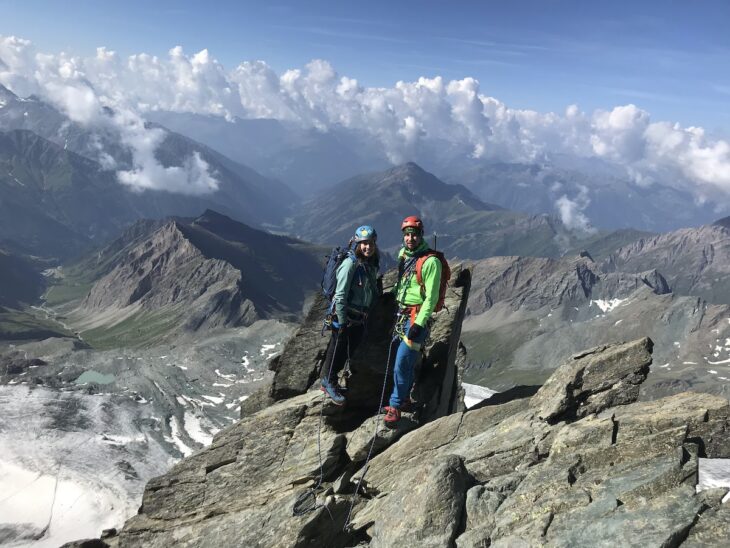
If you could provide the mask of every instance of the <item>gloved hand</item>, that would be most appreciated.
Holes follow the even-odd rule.
[[[414,323],[410,327],[407,334],[407,338],[410,340],[415,340],[419,338],[423,333],[423,327],[419,325]]]
[[[341,333],[343,333],[346,329],[348,324],[344,323],[344,324],[339,323],[336,319],[332,319],[332,329]]]

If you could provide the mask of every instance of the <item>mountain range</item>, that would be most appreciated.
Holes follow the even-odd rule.
[[[333,244],[347,243],[357,225],[371,223],[379,232],[379,245],[389,250],[400,245],[400,223],[405,215],[416,214],[422,217],[429,240],[436,234],[436,245],[446,250],[448,255],[476,259],[497,255],[519,255],[557,257],[571,250],[586,248],[599,256],[646,234],[632,230],[587,232],[566,227],[556,216],[519,213],[482,201],[464,186],[445,183],[413,162],[407,163],[384,171],[360,175],[344,181],[331,188],[322,191],[300,205],[297,211],[285,224],[287,231],[312,241]]]
[[[705,224],[718,216],[715,210],[716,204],[708,202],[699,205],[690,193],[659,182],[639,184],[613,170],[608,170],[594,162],[584,172],[551,164],[512,164],[506,163],[484,164],[444,177],[447,182],[460,183],[470,189],[480,198],[511,210],[534,214],[545,213],[559,213],[561,199],[575,205],[575,212],[582,214],[591,226],[606,229],[634,228],[647,231],[660,232]]]
[[[218,184],[217,190],[208,194],[188,195],[160,190],[135,190],[120,183],[116,171],[104,166],[102,154],[110,157],[118,170],[132,168],[129,150],[112,128],[89,128],[74,122],[50,105],[35,98],[20,99],[3,87],[0,92],[3,105],[0,110],[0,240],[6,246],[37,254],[70,257],[93,245],[104,243],[118,234],[124,227],[141,218],[160,218],[172,215],[197,215],[207,208],[213,208],[255,225],[280,221],[296,199],[292,191],[282,183],[265,177],[184,136],[159,128],[164,136],[155,152],[156,159],[163,167],[180,166],[194,154],[199,155]]]
[[[697,200],[689,191],[679,188],[669,176],[658,175],[652,180],[634,178],[626,170],[608,161],[593,158],[583,159],[558,154],[521,163],[475,158],[470,150],[459,148],[434,136],[409,152],[409,156],[400,160],[391,157],[391,151],[374,137],[350,128],[332,126],[326,129],[306,128],[292,122],[269,119],[233,119],[197,114],[157,111],[147,114],[148,118],[181,134],[194,135],[196,139],[267,176],[282,180],[295,189],[304,200],[358,174],[386,170],[396,164],[410,160],[448,183],[464,185],[483,201],[509,210],[535,215],[561,215],[559,199],[569,200],[591,226],[604,230],[633,228],[644,231],[660,232],[709,223],[720,214],[720,204]]]
[[[62,312],[64,319],[83,339],[96,347],[148,344],[207,330],[250,325],[259,320],[276,318],[294,320],[319,281],[325,249],[289,237],[277,236],[255,229],[216,212],[208,210],[195,219],[177,218],[154,221],[139,221],[109,245],[56,272],[57,280],[47,296]]]

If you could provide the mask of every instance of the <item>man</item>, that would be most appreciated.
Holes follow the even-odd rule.
[[[396,427],[401,417],[401,410],[409,410],[411,403],[410,394],[414,381],[414,371],[415,365],[428,334],[428,322],[438,302],[442,267],[441,262],[437,256],[429,256],[422,262],[421,271],[422,285],[418,281],[416,273],[416,264],[419,258],[427,255],[430,250],[424,239],[423,222],[416,216],[409,216],[404,219],[401,226],[403,237],[403,247],[399,253],[399,276],[394,291],[399,309],[396,333],[400,339],[394,365],[394,387],[384,419],[385,425],[390,428]]]

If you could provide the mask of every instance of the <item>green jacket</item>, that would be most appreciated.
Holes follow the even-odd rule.
[[[408,306],[415,305],[421,305],[414,323],[424,327],[434,310],[438,300],[442,267],[441,262],[437,257],[431,256],[424,261],[422,268],[422,275],[425,291],[425,296],[417,280],[415,266],[409,274],[405,274],[397,283],[395,289],[396,299],[400,305]],[[404,247],[400,249],[398,257],[407,261],[411,257],[421,254],[429,249],[425,241],[413,252]]]
[[[338,321],[343,322],[347,318],[356,320],[361,319],[361,315],[370,308],[377,294],[377,282],[378,268],[374,265],[357,260],[354,255],[350,255],[339,266],[336,273],[337,283],[333,300]]]

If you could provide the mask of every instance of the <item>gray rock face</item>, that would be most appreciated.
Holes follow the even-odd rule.
[[[668,292],[670,288],[661,270],[644,270],[653,267],[651,261],[637,265],[638,272],[603,271],[600,265],[585,257],[556,260],[532,258],[502,257],[478,261],[473,268],[472,289],[462,335],[470,359],[464,381],[503,391],[518,385],[534,386],[543,384],[556,366],[583,349],[640,336],[649,336],[655,342],[654,363],[647,380],[641,385],[642,399],[656,398],[690,389],[730,396],[730,380],[724,369],[730,358],[730,326],[727,321],[730,308],[727,304],[712,304],[702,299]]]
[[[483,313],[491,308],[498,302],[507,302],[512,309],[536,310],[548,306],[553,309],[563,306],[583,306],[593,300],[623,298],[640,288],[647,287],[657,294],[664,294],[670,291],[669,285],[659,273],[650,267],[638,274],[618,272],[604,273],[589,256],[570,259],[556,259],[512,256],[508,257],[494,257],[477,262],[474,267],[474,290],[469,302],[469,312],[474,315]]]
[[[660,271],[667,279],[673,291],[678,294],[697,296],[717,304],[730,304],[730,229],[722,224],[716,224],[683,229],[651,237],[642,238],[629,245],[622,247],[601,263],[601,269],[606,272],[622,271],[627,272],[638,272],[652,268]]]
[[[562,418],[580,418],[599,412],[608,407],[628,403],[637,399],[640,385],[645,379],[652,361],[651,354],[653,343],[646,338],[638,342],[615,346],[604,345],[573,356],[572,361],[559,368],[532,398],[532,405],[536,410],[540,419],[554,422]],[[569,410],[575,413],[574,417],[562,416]]]
[[[460,374],[459,367],[464,361],[458,359],[461,328],[471,283],[471,271],[458,264],[451,264],[452,276],[446,296],[444,309],[435,314],[429,338],[425,346],[414,395],[419,404],[416,420],[421,422],[440,417],[457,410],[461,403],[459,394]],[[392,371],[390,363],[394,359],[396,346],[391,347],[392,333],[396,307],[391,295],[386,293],[374,306],[370,314],[366,337],[356,353],[351,356],[350,367],[353,374],[347,381],[348,408],[360,409],[371,414],[378,409],[384,382],[386,399],[392,389]],[[281,355],[273,360],[270,367],[275,371],[274,379],[265,394],[258,394],[250,404],[242,406],[242,413],[252,413],[272,402],[304,393],[319,377],[319,371],[324,358],[329,338],[329,332],[322,336],[322,323],[327,306],[324,298],[318,295],[302,325],[287,343]],[[391,287],[395,280],[396,271],[389,271],[384,278],[384,287]]]
[[[727,506],[720,503],[724,490],[695,494],[698,457],[717,458],[730,455],[730,402],[710,394],[685,393],[650,402],[637,402],[633,381],[641,382],[652,349],[649,340],[642,340],[594,349],[561,366],[536,396],[488,405],[438,418],[400,437],[371,460],[358,494],[353,491],[363,472],[360,448],[352,451],[358,430],[372,426],[370,421],[353,422],[353,413],[324,404],[316,391],[279,402],[246,418],[217,435],[212,445],[179,463],[172,471],[148,484],[139,514],[129,520],[119,534],[103,539],[109,546],[356,546],[555,546],[598,545],[713,546],[727,529]],[[320,422],[321,464],[324,480],[312,511],[295,517],[291,514],[293,502],[319,477],[320,463],[316,440]],[[352,503],[351,526],[342,530]],[[612,397],[590,399],[605,393]]]
[[[247,326],[259,319],[280,318],[290,319],[302,309],[306,297],[321,275],[320,255],[321,249],[293,239],[274,235],[254,229],[218,213],[209,210],[196,219],[170,219],[166,222],[141,222],[103,250],[79,263],[75,269],[91,272],[92,289],[69,315],[69,321],[79,332],[117,327],[120,323],[132,326],[131,344],[154,336],[161,339],[180,330],[188,333],[226,327]]]

